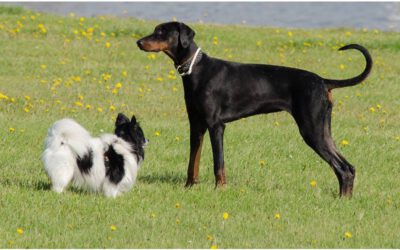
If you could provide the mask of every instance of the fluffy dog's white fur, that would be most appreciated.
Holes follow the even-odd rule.
[[[83,187],[96,192],[102,191],[107,197],[115,197],[124,192],[130,191],[136,179],[139,163],[132,151],[131,145],[122,139],[113,134],[104,134],[98,138],[93,138],[88,131],[72,119],[63,119],[58,121],[49,129],[45,144],[45,150],[42,156],[45,170],[51,180],[53,190],[60,193],[72,182],[75,187]],[[110,181],[106,174],[105,158],[104,154],[110,147],[111,145],[117,154],[123,156],[124,162],[124,175],[121,181],[116,184]],[[87,173],[82,173],[77,164],[77,159],[86,156],[91,149],[93,165]]]

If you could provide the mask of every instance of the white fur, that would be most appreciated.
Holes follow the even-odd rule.
[[[135,157],[131,152],[131,148],[130,144],[113,134],[104,134],[99,138],[93,138],[87,130],[71,119],[63,119],[58,121],[49,129],[45,144],[45,150],[42,156],[45,170],[51,181],[53,190],[60,193],[72,182],[75,187],[83,187],[96,192],[102,191],[108,197],[115,197],[130,190],[133,186],[135,182],[139,165]],[[104,154],[112,144],[115,152],[123,156],[125,173],[121,181],[117,184],[112,183],[106,175],[106,168],[104,162]],[[86,154],[91,149],[93,153],[93,165],[88,173],[81,173],[76,162],[78,156],[81,157]]]

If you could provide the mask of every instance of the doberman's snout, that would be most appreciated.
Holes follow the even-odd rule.
[[[140,39],[136,42],[137,44],[137,46],[141,49],[143,49],[143,41],[144,40]]]

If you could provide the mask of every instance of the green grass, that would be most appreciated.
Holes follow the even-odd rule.
[[[333,137],[341,151],[357,170],[353,199],[338,199],[338,182],[332,171],[302,140],[293,119],[286,113],[280,113],[251,117],[227,125],[225,139],[225,158],[228,186],[215,191],[210,142],[206,135],[200,171],[201,183],[191,189],[184,188],[189,146],[189,128],[184,103],[181,79],[176,74],[172,63],[164,54],[146,54],[136,47],[136,39],[153,31],[156,22],[103,17],[81,19],[75,16],[62,17],[26,11],[20,8],[0,7],[0,97],[0,219],[0,248],[208,248],[214,246],[224,248],[399,248],[400,206],[399,166],[400,158],[400,89],[399,78],[400,34],[370,30],[334,29],[293,30],[237,26],[190,24],[196,31],[196,42],[208,55],[234,61],[283,65],[309,70],[328,78],[349,78],[364,70],[364,59],[358,51],[337,52],[341,45],[358,42],[369,49],[375,62],[372,74],[363,84],[334,91]],[[146,158],[139,172],[137,183],[131,192],[115,199],[71,189],[60,195],[52,192],[40,158],[47,129],[58,119],[71,116],[95,135],[112,130],[117,112],[137,115],[150,142],[146,150]],[[122,87],[113,93],[116,83],[121,83]],[[230,214],[228,220],[223,219],[223,212]],[[342,146],[342,140],[347,140],[350,145]],[[309,184],[316,180],[316,188]],[[347,231],[352,237],[344,237]]]

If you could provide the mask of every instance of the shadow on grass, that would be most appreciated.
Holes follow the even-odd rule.
[[[179,185],[180,184],[184,185],[185,180],[186,180],[184,176],[182,174],[172,173],[167,173],[165,174],[159,174],[143,175],[138,177],[138,180],[141,182],[149,184],[160,183],[177,184]]]
[[[16,179],[2,179],[1,182],[2,185],[8,186],[12,187],[13,186],[19,187],[25,189],[29,189],[38,191],[42,191],[51,190],[51,184],[50,182],[40,181],[22,180]]]

